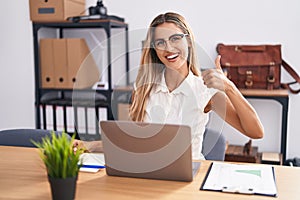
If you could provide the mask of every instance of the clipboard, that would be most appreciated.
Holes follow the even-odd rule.
[[[214,191],[219,192],[234,193],[238,194],[259,195],[277,197],[277,193],[276,180],[275,176],[274,167],[270,165],[246,164],[236,164],[220,162],[212,162],[201,185],[200,190]]]

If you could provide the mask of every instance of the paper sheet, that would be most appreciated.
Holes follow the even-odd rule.
[[[103,153],[84,153],[80,155],[80,161],[82,165],[100,166],[105,166],[105,162],[104,155]],[[94,168],[86,167],[82,167],[81,166],[80,171],[87,172],[97,172],[102,168]]]

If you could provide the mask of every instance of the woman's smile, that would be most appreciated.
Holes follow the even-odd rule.
[[[177,57],[178,59],[179,53],[171,53],[173,54],[168,54],[166,57],[166,59],[170,62],[175,62],[176,60]]]

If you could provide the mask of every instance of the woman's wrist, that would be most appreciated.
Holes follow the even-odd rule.
[[[225,87],[224,92],[228,95],[232,94],[237,90],[238,90],[234,83],[230,80],[228,79],[225,84]]]

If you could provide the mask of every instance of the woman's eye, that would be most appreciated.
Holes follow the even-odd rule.
[[[164,45],[164,41],[162,40],[157,40],[155,43],[156,46],[163,46]]]
[[[180,41],[182,37],[177,35],[176,36],[172,36],[170,39],[171,42],[175,42]]]

